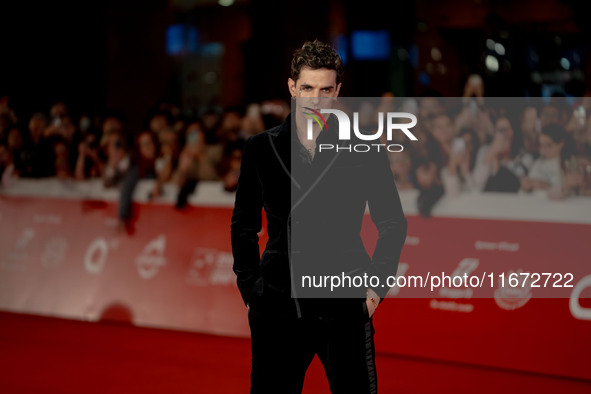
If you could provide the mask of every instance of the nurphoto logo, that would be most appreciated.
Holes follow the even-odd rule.
[[[417,119],[415,115],[407,112],[378,112],[377,130],[372,134],[364,133],[360,131],[359,122],[359,112],[353,112],[353,123],[352,128],[349,116],[343,111],[331,108],[332,109],[323,108],[318,110],[308,107],[303,108],[309,111],[303,113],[311,117],[307,119],[307,139],[312,141],[314,121],[318,124],[321,130],[328,129],[327,123],[322,114],[331,114],[335,115],[338,121],[339,127],[338,133],[340,141],[347,141],[351,140],[351,130],[357,138],[364,141],[378,141],[384,133],[384,127],[386,131],[386,138],[389,142],[393,140],[393,134],[395,130],[403,132],[407,138],[413,141],[418,141],[417,137],[409,130],[417,125]],[[319,144],[319,151],[330,150],[356,152],[368,152],[374,148],[378,151],[383,148],[390,152],[401,152],[404,148],[402,144],[397,144],[371,143],[373,144],[359,144],[342,146],[331,144]],[[401,123],[397,123],[399,119],[407,119],[411,122]],[[385,116],[386,122],[383,121]]]

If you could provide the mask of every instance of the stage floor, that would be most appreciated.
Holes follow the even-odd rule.
[[[210,394],[247,393],[249,386],[250,353],[249,340],[192,333],[139,327],[112,323],[94,323],[0,312],[0,393],[77,393],[205,393]],[[377,355],[379,393],[525,393],[529,392],[548,393],[591,393],[591,381],[584,381],[413,358]],[[320,362],[315,359],[306,376],[304,394],[330,393]]]

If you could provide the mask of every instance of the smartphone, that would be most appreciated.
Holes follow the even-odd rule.
[[[586,112],[585,107],[581,106],[578,106],[578,107],[574,109],[574,115],[578,122],[580,127],[584,127],[585,126],[586,116]]]
[[[451,150],[452,153],[455,154],[463,153],[464,152],[466,148],[466,144],[464,139],[460,137],[458,137],[453,140]]]
[[[476,104],[475,100],[471,99],[469,103],[469,109],[472,116],[473,117],[475,117],[477,114],[477,102]]]
[[[187,143],[190,144],[197,144],[198,142],[198,132],[194,131],[190,131],[187,137]]]

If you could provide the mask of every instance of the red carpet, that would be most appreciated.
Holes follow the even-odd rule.
[[[250,353],[249,340],[104,323],[91,323],[0,312],[0,393],[189,393],[248,393]],[[591,393],[591,382],[563,379],[552,377],[400,357],[379,356],[377,361],[380,393],[546,393]],[[320,362],[316,358],[307,374],[304,394],[329,393]]]

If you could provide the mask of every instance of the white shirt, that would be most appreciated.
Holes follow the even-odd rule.
[[[530,178],[540,180],[549,184],[550,184],[552,189],[560,188],[562,181],[563,176],[561,167],[560,163],[560,159],[556,158],[552,159],[548,159],[540,157],[534,163],[528,175]]]

